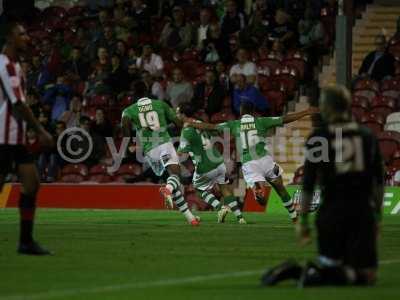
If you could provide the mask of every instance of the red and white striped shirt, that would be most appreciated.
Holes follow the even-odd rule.
[[[12,110],[12,105],[21,101],[26,102],[24,86],[25,81],[22,69],[18,62],[12,62],[5,54],[0,54],[0,145],[16,145],[25,144],[26,138],[26,122],[23,120],[14,116]]]

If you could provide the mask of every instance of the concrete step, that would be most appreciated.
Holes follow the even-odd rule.
[[[367,13],[380,14],[385,14],[383,15],[390,14],[395,14],[400,15],[400,6],[392,6],[374,5],[368,5],[366,11]]]

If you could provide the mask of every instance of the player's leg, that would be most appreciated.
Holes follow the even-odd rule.
[[[220,189],[222,194],[224,198],[224,204],[227,205],[234,214],[240,224],[246,224],[246,222],[244,218],[243,217],[242,212],[239,206],[238,199],[234,195],[232,187],[230,184],[219,184]]]
[[[21,254],[36,255],[47,255],[51,254],[49,251],[43,248],[33,240],[33,232],[35,215],[36,205],[36,198],[40,183],[39,175],[36,166],[32,163],[24,163],[18,165],[18,174],[22,185],[19,203],[20,219],[20,236],[18,252]]]
[[[287,191],[283,183],[282,176],[280,176],[276,178],[269,181],[270,184],[274,189],[277,193],[281,199],[284,206],[287,210],[291,219],[295,222],[297,219],[297,213],[295,209],[294,203],[291,197]]]
[[[167,170],[169,174],[165,188],[172,193],[172,198],[176,206],[179,210],[185,217],[190,224],[194,226],[199,225],[199,218],[193,215],[189,208],[189,207],[184,197],[183,192],[184,188],[181,183],[179,173],[180,175],[180,166],[176,164],[171,164],[167,166]]]

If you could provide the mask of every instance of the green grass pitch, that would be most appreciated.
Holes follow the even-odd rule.
[[[205,300],[219,299],[358,299],[400,299],[400,249],[400,216],[389,216],[385,217],[380,247],[380,279],[376,287],[368,288],[331,288],[300,290],[291,282],[272,288],[259,287],[259,278],[262,270],[292,256],[302,261],[315,256],[315,244],[304,249],[298,246],[294,238],[294,230],[285,214],[246,214],[249,225],[237,225],[231,215],[226,224],[215,224],[215,213],[201,213],[202,225],[198,228],[192,228],[184,223],[182,216],[178,212],[155,211],[133,211],[43,210],[39,211],[37,223],[37,239],[56,253],[54,257],[34,257],[18,256],[15,251],[18,231],[16,209],[0,210],[0,300],[35,299],[197,299]]]

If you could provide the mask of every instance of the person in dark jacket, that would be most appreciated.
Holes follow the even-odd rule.
[[[222,110],[223,100],[226,94],[226,92],[220,83],[215,72],[209,69],[205,74],[204,82],[202,82],[196,85],[194,93],[195,104],[197,109],[203,109],[210,116]]]
[[[386,38],[382,35],[378,35],[375,39],[376,50],[369,53],[365,58],[359,71],[359,76],[368,76],[376,81],[380,81],[386,77],[394,76],[395,72],[395,59],[390,53],[386,51]]]

